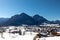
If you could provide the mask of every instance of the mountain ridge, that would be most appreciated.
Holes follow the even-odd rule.
[[[60,24],[60,23],[59,19],[58,21],[50,21],[45,18],[44,17],[37,14],[32,17],[33,16],[30,16],[23,12],[24,13],[18,14],[17,14],[13,16],[7,20],[2,24],[0,24],[0,26],[18,26],[23,24],[30,25],[39,25],[45,22],[48,23],[52,24],[53,23],[57,24],[55,23]]]

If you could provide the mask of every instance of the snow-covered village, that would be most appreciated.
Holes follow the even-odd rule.
[[[49,25],[47,26],[48,25],[44,26],[40,25],[41,26],[35,26],[37,25],[31,26],[26,25],[18,26],[12,26],[4,27],[0,27],[0,40],[59,40],[60,38],[60,26],[55,24],[56,26]],[[59,26],[59,27],[58,28],[58,26]]]

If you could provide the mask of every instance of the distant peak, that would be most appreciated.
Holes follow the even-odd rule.
[[[43,17],[38,14],[37,14],[32,17]]]
[[[19,14],[22,15],[27,15],[27,14],[23,12],[24,13]]]
[[[23,13],[20,14],[20,16],[29,16],[29,15],[23,12]]]
[[[33,16],[41,16],[37,14],[35,15]]]

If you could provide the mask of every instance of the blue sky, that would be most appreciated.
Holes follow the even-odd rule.
[[[20,13],[24,12],[29,15],[32,16],[36,14],[40,14],[39,15],[44,17],[49,20],[60,20],[60,0],[0,0],[0,19],[1,17],[8,18],[16,14],[20,14]]]

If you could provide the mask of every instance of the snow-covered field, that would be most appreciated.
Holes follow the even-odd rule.
[[[33,40],[33,39],[35,36],[35,34],[31,35],[26,35],[28,34],[24,35],[15,34],[3,33],[3,38],[2,38],[0,33],[0,40]]]
[[[33,40],[36,35],[37,34],[29,34],[29,33],[28,31],[26,35],[24,35],[14,34],[10,34],[5,32],[4,34],[3,32],[3,38],[2,38],[0,33],[0,40]],[[37,39],[42,40],[60,40],[60,36],[57,37],[57,36],[53,37],[48,37],[38,38],[35,40],[39,40]]]
[[[24,28],[20,28],[22,35],[19,35],[19,33],[14,33],[16,34],[10,33],[9,34],[9,29],[14,29],[11,31],[15,31],[14,28],[15,27],[7,29],[6,28],[6,32],[3,32],[3,34],[0,33],[0,40],[33,40],[35,37],[37,33],[38,35],[38,32],[29,31],[25,31],[25,29]],[[60,36],[56,36],[54,37],[45,37],[35,39],[38,40],[38,39],[41,40],[60,40]],[[19,29],[19,28],[18,27],[18,29]],[[18,30],[17,29],[17,31],[18,31]],[[24,34],[23,35],[23,33],[24,33]]]

